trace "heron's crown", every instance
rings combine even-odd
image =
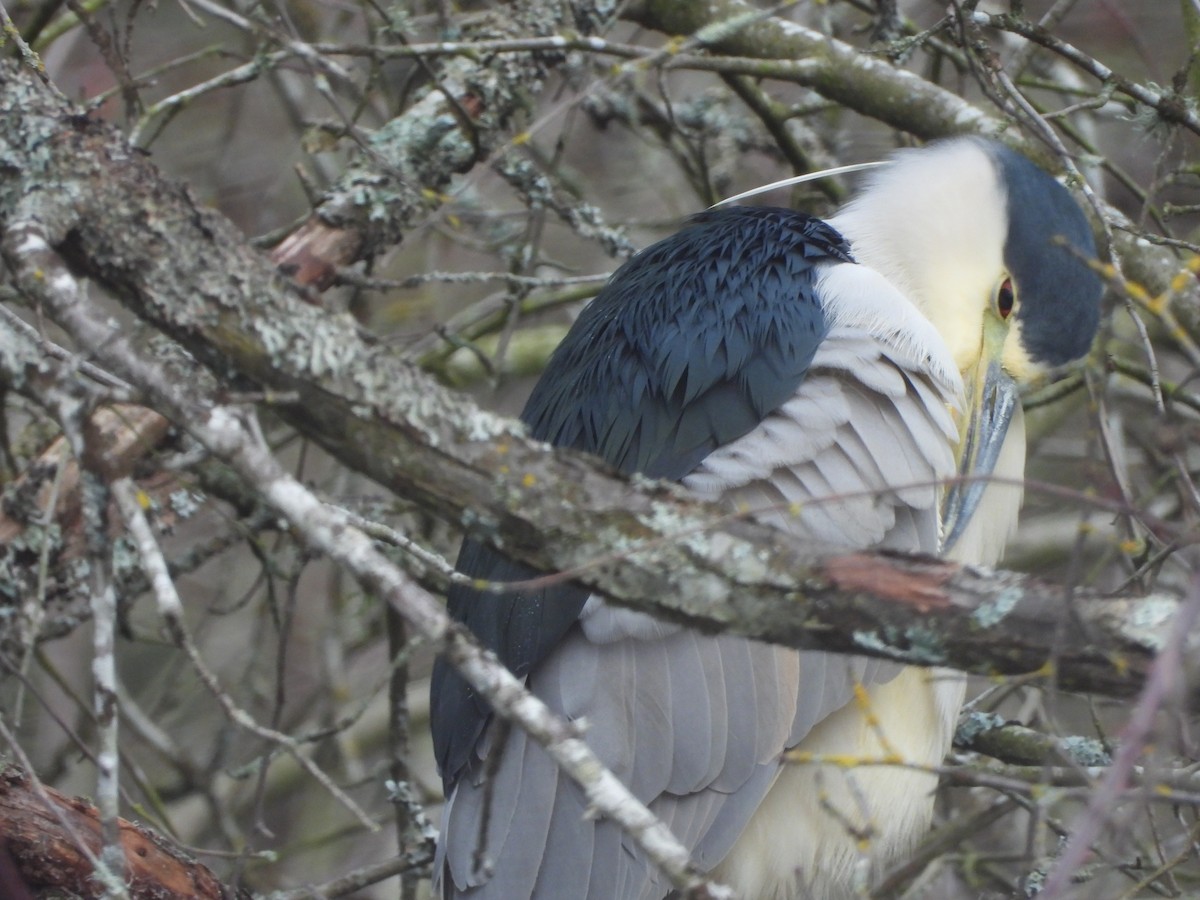
[[[829,221],[849,239],[856,261],[877,269],[905,294],[940,331],[955,357],[965,364],[977,351],[981,318],[1004,278],[1010,278],[1018,300],[1015,323],[1023,369],[1038,370],[1080,358],[1087,352],[1098,328],[1102,283],[1091,264],[1097,252],[1084,214],[1066,189],[1025,157],[994,141],[967,136],[938,142],[918,150],[900,150],[889,165],[871,172],[858,196]]]

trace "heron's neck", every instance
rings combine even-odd
[[[901,213],[901,198],[886,193],[856,202],[828,221],[849,240],[855,261],[878,272],[908,300],[922,316],[936,327],[961,372],[978,356],[983,312],[988,306],[998,273],[1002,271],[1003,234],[999,224],[982,215],[974,218],[957,209],[935,228],[916,229]]]

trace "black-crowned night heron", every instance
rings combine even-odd
[[[1025,454],[1024,425],[1013,384],[1085,355],[1098,327],[1101,282],[1086,263],[1096,253],[1086,220],[1066,190],[1025,158],[995,143],[967,137],[902,152],[871,174],[859,196],[825,222],[787,209],[735,207],[708,212],[626,263],[580,316],[534,389],[523,416],[536,438],[597,454],[623,471],[680,481],[700,497],[755,511],[759,520],[827,544],[943,553],[956,560],[995,563],[1016,524]],[[587,720],[586,739],[599,756],[690,848],[697,863],[744,898],[835,897],[850,889],[872,866],[906,850],[930,825],[935,777],[903,766],[785,765],[780,755],[795,748],[827,760],[903,760],[927,767],[939,764],[949,745],[965,687],[948,673],[701,634],[605,603],[579,586],[495,596],[455,589],[449,608],[549,705],[566,718]],[[488,706],[443,662],[434,671],[432,724],[447,800],[435,876],[446,897],[627,900],[664,897],[671,887],[612,822],[589,818],[582,793],[522,731],[495,728]],[[468,575],[503,581],[530,578],[534,572],[468,540],[458,563]]]

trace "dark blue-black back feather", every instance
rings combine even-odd
[[[531,395],[522,416],[536,439],[596,454],[621,471],[669,479],[682,478],[713,450],[746,434],[796,392],[828,327],[813,286],[818,262],[850,262],[849,247],[839,233],[820,220],[787,209],[736,207],[699,214],[681,231],[644,250],[619,269],[570,330]],[[577,620],[590,591],[576,584],[490,595],[455,586],[448,595],[449,612],[468,626],[517,676],[525,676],[545,658]],[[448,791],[469,766],[492,711],[446,662],[439,658],[433,673],[431,716],[436,755]],[[469,576],[495,581],[527,580],[541,574],[470,538],[459,553],[458,569]]]

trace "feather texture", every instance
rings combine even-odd
[[[814,287],[821,265],[851,260],[844,240],[822,221],[789,210],[740,208],[700,214],[688,227],[640,253],[619,270],[583,313],[553,356],[521,415],[537,439],[597,454],[622,471],[678,480],[712,451],[746,434],[795,392],[827,330],[824,313]],[[485,597],[461,586],[449,591],[448,606],[516,675],[525,676],[556,646],[583,610],[588,592],[571,586]],[[445,661],[437,660],[431,694],[436,757],[448,790],[472,762],[491,712]],[[464,574],[495,581],[527,580],[538,574],[480,543],[467,540],[457,566]],[[649,635],[663,632],[643,616],[640,629]]]
[[[940,483],[954,476],[960,417],[973,429],[960,372],[980,373],[984,355],[1017,378],[1081,354],[1096,330],[1100,282],[1077,257],[1094,255],[1085,219],[1061,185],[998,144],[964,138],[905,153],[870,177],[867,189],[827,223],[788,210],[736,208],[709,212],[623,266],[579,319],[553,357],[522,415],[536,438],[597,454],[622,471],[680,480],[693,492],[808,539],[834,546],[938,552]],[[694,859],[745,898],[841,897],[861,883],[873,862],[899,852],[928,826],[934,778],[925,769],[941,761],[962,699],[963,682],[950,674],[860,658],[788,650],[726,635],[710,637],[607,604],[577,585],[485,597],[456,587],[448,606],[559,715],[583,724],[594,752],[690,847]],[[448,898],[663,898],[671,887],[612,822],[590,818],[582,794],[524,734],[493,721],[485,704],[439,659],[433,677],[433,738],[448,797],[435,865],[435,886]],[[993,483],[983,494],[988,514],[970,519],[952,555],[975,562],[994,562],[1015,522],[1021,491]],[[462,572],[495,580],[526,579],[535,573],[468,539],[459,560]],[[1025,436],[1018,411],[994,463],[997,476],[1021,477]],[[1024,301],[1001,311],[991,297],[1006,279]],[[809,756],[805,764],[784,765],[789,749]]]
[[[780,781],[780,757],[852,700],[856,684],[886,686],[901,669],[893,664],[782,649],[728,636],[710,637],[673,626],[647,630],[648,616],[612,607],[593,595],[586,603],[580,622],[530,675],[530,688],[566,719],[587,721],[589,745],[708,867],[725,859]],[[749,432],[713,450],[682,480],[694,493],[738,507],[749,506],[762,521],[828,543],[854,547],[882,544],[910,550],[936,551],[938,481],[953,475],[957,430],[949,409],[958,403],[961,384],[951,367],[934,366],[908,352],[908,336],[892,322],[872,335],[869,322],[831,329],[814,353],[807,374],[791,395]],[[499,764],[487,784],[480,764],[456,787],[440,859],[447,888],[482,897],[662,897],[669,887],[610,822],[586,822],[583,795],[518,731],[507,734]],[[786,881],[810,857],[781,859]],[[808,803],[814,830],[824,812]],[[726,861],[727,875],[738,876],[737,866]],[[482,850],[477,831],[486,817]],[[482,816],[489,789],[491,815]]]

